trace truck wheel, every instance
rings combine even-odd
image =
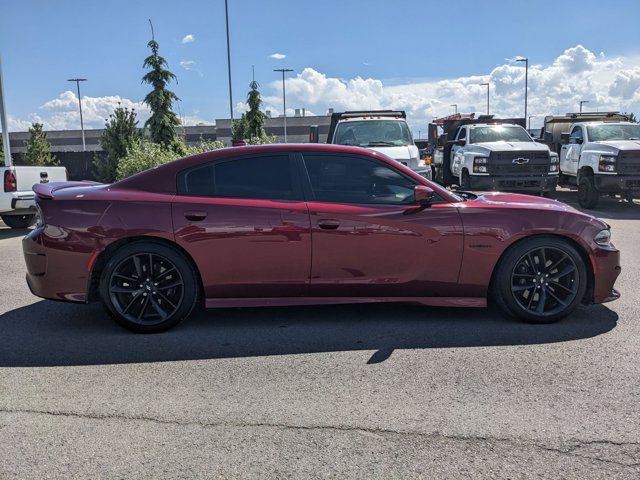
[[[28,215],[5,215],[1,216],[2,220],[5,224],[11,228],[16,229],[24,229],[30,227],[35,221],[35,215],[31,214],[32,215],[26,214]]]
[[[461,173],[460,188],[463,190],[471,190],[471,185],[470,176],[467,170],[463,170],[462,175]]]
[[[578,186],[578,196],[579,204],[582,208],[589,209],[593,209],[597,207],[599,200],[599,193],[595,185],[593,175],[581,175]]]
[[[491,296],[499,308],[508,316],[513,316],[532,323],[549,323],[554,322],[572,313],[582,301],[587,287],[587,268],[579,252],[569,243],[559,238],[543,236],[523,240],[511,247],[502,258],[493,277],[491,288]]]

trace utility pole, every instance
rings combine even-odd
[[[528,84],[528,71],[529,59],[526,57],[521,57],[515,60],[518,62],[525,62],[525,98],[524,117],[526,120],[527,116]]]
[[[528,118],[528,130],[532,129],[531,128],[531,118],[533,118],[536,116],[534,115],[529,115]]]
[[[293,69],[285,68],[280,69],[274,69],[274,72],[282,72],[282,79],[283,101],[283,105],[284,137],[284,143],[287,143],[287,139],[286,106],[286,102],[285,79],[285,72],[293,72]]]
[[[233,122],[234,118],[233,113],[232,87],[231,67],[230,50],[230,42],[229,25],[228,4],[228,0],[225,0],[225,6],[226,28],[227,54],[228,74],[229,99],[230,117],[233,129]]]
[[[489,115],[490,111],[490,85],[487,81],[487,83],[483,83],[479,84],[482,86],[486,86],[487,88],[487,115]]]
[[[459,113],[458,112],[458,105],[456,104],[451,104],[449,105],[455,108],[455,114]]]
[[[1,58],[0,59],[0,119],[2,131],[3,149],[5,166],[10,167],[12,164],[8,131],[8,124],[4,96],[4,91]]]
[[[73,79],[68,79],[69,82],[75,82],[77,86],[77,91],[79,106],[80,119],[81,127],[82,138],[83,152],[87,151],[86,150],[85,135],[83,123],[82,104],[80,90],[80,82],[86,81],[88,79],[80,78],[75,78]]]

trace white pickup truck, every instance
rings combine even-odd
[[[561,185],[578,185],[578,199],[581,206],[588,209],[596,208],[601,194],[619,194],[630,200],[640,195],[640,124],[622,121],[591,121],[571,123],[568,139],[565,138],[560,150],[560,181]]]
[[[34,195],[32,188],[34,184],[67,181],[67,172],[64,167],[56,166],[1,166],[0,173],[3,180],[3,187],[0,191],[0,217],[5,224],[12,228],[27,228],[35,222],[36,210]]]
[[[526,191],[542,194],[555,190],[558,180],[558,155],[550,150],[547,145],[536,142],[521,125],[502,119],[489,118],[483,120],[463,119],[455,119],[441,122],[446,138],[445,144],[435,148],[433,153],[436,170],[436,180],[448,186],[456,184],[463,190],[481,190]]]

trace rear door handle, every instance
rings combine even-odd
[[[207,213],[203,211],[184,211],[184,216],[187,220],[192,221],[200,221],[204,220],[207,216]]]
[[[318,226],[323,229],[330,230],[334,230],[338,228],[340,224],[341,223],[337,220],[333,219],[322,219],[318,221]]]

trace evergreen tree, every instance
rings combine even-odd
[[[46,132],[43,131],[43,125],[39,123],[33,123],[29,129],[30,137],[25,143],[26,151],[24,158],[26,163],[34,166],[55,165],[58,163],[55,157],[50,153],[50,145],[46,137]]]
[[[96,157],[94,161],[94,169],[97,176],[103,182],[110,183],[116,180],[118,162],[127,155],[127,151],[136,143],[140,141],[141,135],[137,127],[138,123],[135,110],[126,108],[119,105],[110,116],[105,125],[100,141],[104,153]]]
[[[142,81],[152,86],[152,91],[148,93],[144,100],[151,110],[151,115],[144,125],[149,128],[151,140],[166,147],[179,148],[175,127],[181,123],[172,109],[172,102],[179,100],[176,95],[165,87],[169,82],[176,79],[175,75],[167,69],[168,65],[165,59],[158,54],[159,44],[153,39],[147,44],[153,53],[144,60],[143,67],[151,69],[143,77]]]
[[[243,113],[240,119],[234,119],[232,126],[232,140],[243,140],[249,137],[249,124],[246,113]]]
[[[250,84],[250,90],[248,94],[247,101],[249,109],[246,113],[246,118],[248,125],[247,138],[257,138],[262,139],[266,138],[266,133],[264,127],[266,116],[260,109],[262,102],[260,94],[258,90],[258,84],[254,79]]]

